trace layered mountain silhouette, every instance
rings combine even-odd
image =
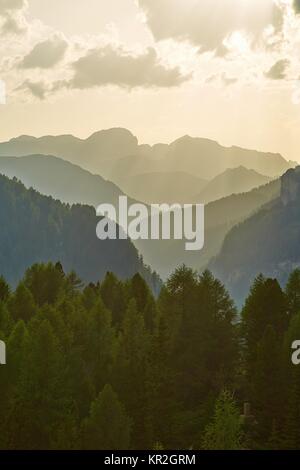
[[[86,169],[118,183],[118,177],[124,176],[124,172],[128,176],[151,172],[185,172],[204,179],[211,179],[229,168],[236,168],[240,166],[254,170],[261,174],[272,177],[281,175],[294,164],[285,160],[280,154],[266,153],[234,147],[224,147],[212,140],[185,136],[168,145],[164,144],[158,144],[153,146],[145,145],[139,145],[138,140],[131,132],[125,129],[117,128],[97,132],[84,140],[69,135],[61,136],[47,136],[38,138],[27,136],[22,136],[0,144],[0,156],[22,156],[34,154],[43,154],[57,156],[77,164]]]
[[[194,199],[197,201],[202,201],[203,203],[207,203],[235,194],[243,193],[268,183],[271,179],[271,178],[260,174],[254,170],[244,168],[241,165],[240,167],[226,170],[226,171],[212,179]]]
[[[256,211],[263,205],[279,196],[280,190],[280,180],[274,180],[268,184],[243,194],[233,195],[211,203],[206,206],[205,213],[205,246],[201,252],[186,252],[183,241],[139,240],[134,242],[135,246],[142,255],[146,263],[151,265],[162,277],[166,278],[174,268],[183,263],[198,269],[204,268],[211,258],[219,252],[226,235],[234,225],[244,220]],[[22,181],[28,189],[32,187],[42,193],[71,204],[87,204],[95,207],[102,202],[118,203],[118,197],[123,194],[118,187],[99,176],[90,173],[75,165],[55,157],[38,155],[18,158],[8,157],[0,157],[0,172],[10,177],[16,177]]]
[[[25,157],[0,157],[0,173],[5,175],[11,178],[15,177],[20,180],[28,188],[32,187],[43,194],[51,196],[63,202],[71,204],[78,203],[88,204],[96,207],[102,203],[118,204],[119,197],[125,195],[115,184],[76,165],[62,159],[53,156],[45,155],[30,155]]]
[[[260,209],[257,213],[232,229],[227,236],[220,253],[210,265],[214,272],[221,277],[236,299],[242,303],[251,283],[257,274],[261,273],[266,276],[276,278],[284,284],[290,272],[300,265],[300,167],[294,170],[289,170],[281,179],[281,189],[280,196]]]
[[[26,189],[22,183],[0,175],[0,273],[14,286],[22,278],[25,270],[33,264],[39,262],[61,262],[65,272],[74,270],[84,282],[96,282],[104,277],[107,271],[111,271],[123,279],[127,278],[138,272],[146,279],[153,289],[157,291],[160,284],[159,278],[144,265],[136,249],[130,240],[110,240],[100,241],[96,236],[96,227],[98,220],[93,207],[80,205],[66,205],[50,197],[44,196],[33,189]]]
[[[170,272],[183,263],[195,269],[200,271],[206,268],[212,257],[216,256],[221,249],[224,239],[231,228],[243,221],[256,212],[264,205],[277,198],[280,193],[280,180],[277,179],[261,187],[256,188],[249,192],[230,196],[208,204],[205,208],[205,242],[203,250],[199,251],[191,252],[185,250],[183,241],[174,240],[168,241],[164,240],[154,241],[137,240],[134,244],[142,254],[145,262],[150,264],[153,269],[157,270],[164,279],[169,276]]]
[[[179,203],[183,204],[188,203],[208,203],[235,194],[244,193],[269,182],[271,178],[260,174],[255,171],[240,166],[240,167],[227,170],[210,181],[205,180],[185,172],[162,172],[146,173],[128,176],[123,171],[123,177],[118,177],[118,184],[124,192],[134,198],[147,203]]]
[[[195,202],[195,192],[205,188],[208,182],[196,176],[183,172],[156,172],[152,173],[147,173],[130,176],[123,176],[123,178],[119,178],[118,182],[122,190],[134,198],[149,204],[154,203],[178,203],[183,204],[191,202]]]
[[[172,166],[179,171],[185,170],[195,175],[198,175],[206,179],[210,179],[221,173],[229,168],[235,168],[242,166],[249,169],[253,169],[259,173],[272,177],[282,174],[287,168],[290,168],[291,164],[284,159],[280,154],[265,153],[252,150],[248,150],[237,147],[224,147],[212,140],[200,138],[193,138],[189,136],[185,136],[170,144],[165,158],[167,167]]]

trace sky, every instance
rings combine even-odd
[[[234,145],[266,151],[279,152],[287,159],[300,161],[300,0],[11,0],[0,0],[0,96],[4,83],[6,92],[5,104],[0,104],[0,141],[25,134],[37,136],[45,135],[72,134],[84,138],[96,131],[113,127],[124,127],[132,131],[142,143],[171,142],[185,134],[214,139],[226,146]]]

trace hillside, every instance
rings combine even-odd
[[[0,175],[0,272],[13,286],[19,281],[28,267],[37,262],[60,261],[65,271],[75,270],[82,280],[86,282],[97,281],[103,278],[108,270],[123,278],[127,278],[139,271],[152,285],[157,280],[143,264],[133,244],[128,240],[114,240],[100,241],[96,236],[96,227],[98,220],[93,207],[78,205],[70,206],[40,194],[32,189],[28,190],[19,182]]]
[[[255,212],[262,206],[279,195],[280,189],[280,183],[278,179],[268,184],[243,194],[233,195],[208,204],[205,210],[205,245],[203,251],[194,253],[185,251],[183,241],[139,240],[134,242],[135,246],[142,255],[145,261],[165,279],[170,272],[183,262],[187,265],[199,269],[204,268],[211,258],[219,252],[226,235],[233,226],[245,219]],[[0,172],[19,178],[28,188],[32,187],[42,193],[72,204],[87,204],[95,207],[103,201],[115,203],[117,198],[121,193],[119,189],[99,176],[93,175],[77,166],[50,156],[30,156],[20,158],[0,157]]]
[[[205,208],[205,242],[203,250],[199,252],[191,252],[185,251],[183,241],[167,241],[163,240],[157,241],[150,241],[140,240],[135,242],[135,245],[142,254],[146,263],[151,265],[153,269],[157,270],[164,279],[179,265],[183,263],[197,270],[204,270],[211,258],[215,256],[221,248],[226,235],[234,225],[242,221],[260,209],[260,207],[278,197],[280,190],[280,180],[275,180],[268,184],[247,193],[234,195],[228,197],[208,204]]]
[[[234,297],[241,303],[251,283],[258,272],[270,277],[277,277],[282,284],[286,282],[289,272],[300,265],[300,171],[299,167],[295,170],[289,170],[281,179],[281,195],[273,203],[262,208],[254,215],[232,229],[226,238],[220,253],[211,264],[211,268],[224,281]]]
[[[207,203],[235,194],[244,193],[250,191],[255,188],[267,184],[270,180],[270,178],[262,175],[253,170],[245,168],[241,166],[237,168],[229,169],[212,179],[196,197],[195,200]]]
[[[69,204],[80,203],[92,205],[96,207],[101,203],[105,203],[118,204],[118,197],[125,194],[115,184],[89,172],[74,164],[56,157],[47,155],[30,155],[25,157],[0,157],[0,172],[10,178],[16,177],[28,188],[32,187],[42,194],[51,196]]]

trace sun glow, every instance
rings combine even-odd
[[[226,42],[226,47],[230,50],[240,53],[246,53],[249,49],[249,42],[246,36],[242,32],[238,31],[232,33]]]

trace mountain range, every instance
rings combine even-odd
[[[115,250],[105,247],[102,261],[96,257],[91,263],[91,269],[80,269],[80,264],[85,265],[83,260],[73,268],[85,279],[94,279],[102,276],[105,270],[115,270],[120,277],[132,274],[134,270],[144,270],[144,276],[151,276],[140,259],[138,252],[142,255],[144,262],[149,265],[165,279],[179,265],[183,263],[198,270],[204,269],[208,265],[231,286],[235,296],[244,289],[242,282],[235,287],[231,277],[240,270],[232,268],[224,253],[228,253],[232,263],[238,257],[229,241],[239,227],[256,217],[262,207],[270,209],[279,197],[281,184],[277,177],[294,165],[278,154],[269,154],[235,147],[227,148],[207,139],[193,138],[186,136],[170,144],[139,145],[138,139],[126,129],[113,129],[98,132],[85,140],[70,136],[46,137],[37,138],[25,136],[0,144],[0,173],[12,178],[16,177],[24,183],[25,187],[33,189],[62,202],[75,205],[68,209],[73,214],[76,207],[85,204],[95,207],[103,202],[116,205],[120,195],[129,194],[132,198],[128,203],[140,200],[148,203],[163,202],[205,202],[205,248],[199,253],[185,251],[184,241],[172,240],[138,240],[123,247],[115,245]],[[62,257],[67,269],[73,264],[58,250],[56,257],[54,247],[51,254],[57,259]],[[41,258],[39,253],[28,260],[28,265]],[[26,263],[22,263],[17,276],[23,271]],[[116,259],[116,252],[120,253],[120,265]],[[70,220],[69,212],[65,212],[65,220]],[[93,234],[96,225],[93,218]],[[74,253],[70,256],[75,263]],[[33,211],[40,211],[33,205]],[[129,254],[123,257],[127,249]],[[13,268],[9,276],[13,277]],[[99,265],[95,266],[96,259]]]
[[[28,188],[32,187],[44,195],[48,195],[61,201],[69,204],[80,203],[91,205],[96,207],[101,203],[109,203],[114,205],[118,204],[119,197],[124,195],[118,186],[98,175],[93,174],[72,163],[57,157],[46,155],[31,155],[24,157],[0,157],[0,172],[10,178],[18,178]]]
[[[160,286],[160,279],[144,265],[136,249],[130,240],[99,240],[96,235],[96,226],[99,220],[93,207],[80,205],[66,205],[48,196],[42,195],[33,189],[26,189],[24,185],[16,180],[11,180],[0,174],[0,218],[1,222],[0,241],[0,272],[9,282],[13,287],[22,278],[26,269],[34,263],[60,261],[66,273],[75,270],[84,282],[96,282],[102,279],[108,271],[112,271],[125,280],[139,271],[156,293]]]
[[[295,164],[287,161],[279,154],[273,153],[267,153],[235,147],[225,147],[212,140],[187,136],[182,137],[169,144],[139,145],[138,140],[129,130],[120,128],[98,131],[86,139],[80,139],[71,135],[35,137],[27,136],[21,136],[0,144],[0,156],[23,156],[35,154],[53,155],[68,160],[117,183],[120,177],[157,172],[184,172],[203,179],[211,179],[229,168],[236,168],[240,166],[254,170],[263,175],[274,177],[281,175]]]
[[[183,204],[191,202],[195,202],[195,194],[202,189],[204,189],[208,183],[208,181],[184,172],[152,172],[129,176],[125,175],[122,177],[118,178],[118,184],[124,192],[132,197],[148,204],[157,203],[178,203]]]
[[[133,242],[145,261],[164,278],[168,277],[171,271],[183,263],[199,270],[203,269],[212,257],[216,255],[221,248],[225,236],[234,225],[244,220],[255,212],[263,205],[277,197],[280,192],[280,181],[277,179],[265,185],[242,194],[232,195],[208,204],[205,209],[205,246],[203,250],[197,253],[185,251],[184,241],[172,240],[140,240]],[[95,207],[102,202],[109,202],[116,205],[119,196],[123,194],[118,187],[102,178],[61,159],[51,156],[37,155],[17,158],[11,157],[0,157],[0,172],[10,177],[15,177],[21,180],[27,188],[31,187],[43,194],[50,196],[70,204],[87,204]]]
[[[280,194],[270,203],[261,207],[259,211],[243,222],[233,227],[226,237],[221,251],[218,255],[210,264],[211,270],[224,281],[235,299],[242,303],[249,288],[255,277],[260,273],[268,277],[277,278],[283,285],[287,280],[288,276],[293,269],[300,266],[300,166],[294,170],[290,170],[282,176]]]
[[[260,174],[254,170],[248,169],[241,166],[237,168],[230,168],[214,178],[204,186],[203,190],[198,195],[194,196],[194,201],[202,202],[207,204],[208,203],[235,194],[245,193],[253,189],[266,184],[271,181],[271,178]]]

